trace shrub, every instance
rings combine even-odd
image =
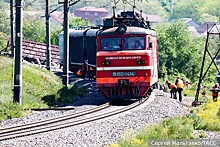
[[[4,119],[8,119],[17,118],[22,116],[22,109],[20,105],[12,102],[9,102],[5,103],[0,103],[0,120]]]

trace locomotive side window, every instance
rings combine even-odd
[[[101,41],[101,47],[103,51],[116,51],[121,50],[121,38],[102,38]]]
[[[141,50],[145,49],[145,37],[136,36],[132,37],[134,36],[130,37],[125,37],[124,40],[124,49],[127,50]]]

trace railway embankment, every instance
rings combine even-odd
[[[134,135],[136,132],[141,130],[148,124],[153,124],[166,119],[180,115],[183,116],[189,113],[190,109],[187,105],[183,105],[176,100],[170,98],[166,93],[160,92],[156,92],[150,96],[151,101],[139,107],[122,114],[100,120],[95,121],[76,126],[66,128],[59,130],[54,131],[31,136],[23,137],[11,140],[1,141],[0,144],[4,146],[10,145],[15,146],[35,146],[33,145],[42,146],[82,146],[93,146],[95,147],[108,145],[119,141],[123,138],[125,134],[130,133]],[[33,121],[41,120],[49,117],[62,115],[65,113],[69,113],[72,111],[79,111],[100,105],[100,104],[105,102],[105,100],[101,94],[97,91],[88,93],[82,98],[77,101],[73,104],[74,110],[66,111],[50,111],[36,112],[32,114],[22,118],[2,121],[2,127],[12,126],[14,125],[27,123]]]

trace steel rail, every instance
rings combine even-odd
[[[30,135],[42,133],[51,131],[65,128],[82,124],[90,122],[101,119],[109,117],[132,109],[142,104],[147,101],[148,97],[147,98],[143,98],[141,103],[138,101],[124,108],[112,111],[113,112],[108,112],[101,114],[96,115],[88,118],[84,118],[80,120],[77,120],[73,122],[65,122],[61,124],[55,124],[48,126],[42,126],[45,128],[41,128],[37,130],[36,128],[32,128],[27,130],[23,130],[16,132],[7,133],[1,136],[0,137],[0,141],[4,140],[8,140],[9,139],[21,137]]]
[[[7,133],[13,132],[26,129],[33,128],[41,126],[50,124],[66,120],[78,117],[91,113],[102,110],[103,109],[110,107],[109,103],[106,103],[98,107],[89,109],[90,110],[85,110],[80,112],[74,113],[69,114],[57,117],[52,117],[54,118],[47,119],[40,121],[35,122],[22,125],[10,127],[5,128],[1,128],[0,131],[0,137],[5,135]]]

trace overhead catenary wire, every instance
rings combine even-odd
[[[24,6],[24,8],[25,8],[32,5],[35,1],[36,3],[36,0],[33,0],[33,1]]]

